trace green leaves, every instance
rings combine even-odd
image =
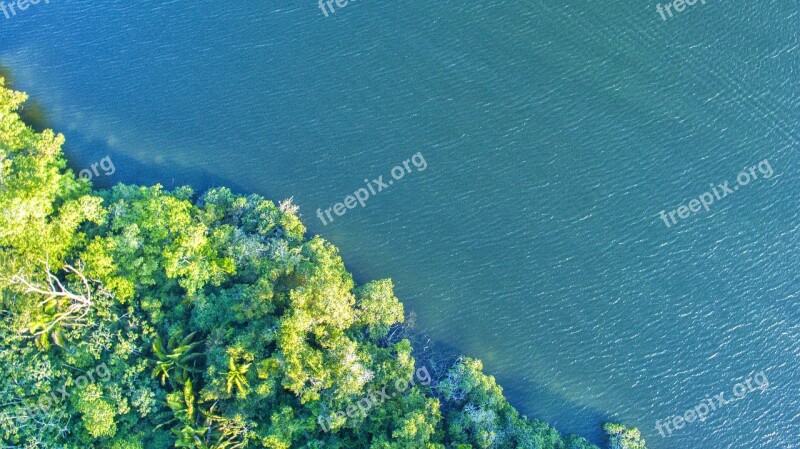
[[[27,95],[4,88],[4,80],[0,77],[0,211],[0,247],[4,248],[5,257],[3,263],[10,273],[16,272],[30,261],[49,259],[54,266],[61,265],[69,253],[84,243],[84,236],[78,229],[87,222],[98,224],[102,222],[105,215],[100,198],[89,195],[88,183],[75,179],[73,174],[65,169],[66,164],[60,150],[65,138],[49,130],[38,133],[21,121],[17,111]]]
[[[388,332],[391,326],[403,322],[403,306],[395,296],[393,290],[394,286],[390,280],[380,280],[368,283],[356,289],[355,294],[357,299],[356,306],[357,319],[356,323],[367,328],[370,337],[374,340],[382,339]]]
[[[610,436],[610,449],[646,449],[645,442],[637,428],[628,428],[623,425],[615,423],[605,423],[602,429]]]
[[[176,435],[175,448],[210,449],[204,438],[209,429],[205,427],[195,428],[189,425],[186,425],[179,429],[173,429],[173,433]]]
[[[90,436],[97,438],[114,436],[117,431],[115,408],[104,398],[102,389],[99,385],[92,383],[85,388],[77,392],[77,398],[75,401],[75,407],[82,415],[82,424]]]
[[[229,357],[229,371],[225,374],[227,382],[227,393],[231,393],[235,389],[237,396],[242,398],[246,397],[247,393],[250,391],[248,382],[246,376],[251,364],[249,363],[238,365],[234,358],[235,357]]]
[[[204,356],[197,350],[201,342],[191,342],[198,333],[194,332],[179,340],[175,338],[170,338],[168,346],[165,348],[160,337],[156,337],[152,345],[152,350],[156,358],[152,377],[160,379],[162,385],[164,385],[167,379],[171,380],[173,386],[178,386],[183,384],[189,380],[192,373],[201,372],[196,367],[196,360]]]

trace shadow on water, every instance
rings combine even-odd
[[[69,131],[64,148],[65,156],[68,162],[68,167],[72,169],[76,175],[82,170],[89,169],[104,158],[109,157],[113,163],[113,173],[104,172],[101,168],[96,169],[100,175],[93,176],[92,181],[96,189],[104,189],[120,183],[143,185],[147,186],[160,184],[166,189],[171,190],[186,185],[191,186],[198,195],[211,188],[225,186],[237,193],[247,193],[240,184],[200,168],[184,166],[166,159],[161,163],[146,163],[131,157],[110,145],[104,140],[91,138],[78,131]]]
[[[564,396],[553,392],[541,384],[518,379],[516,386],[497,381],[509,403],[522,414],[533,420],[540,420],[555,428],[565,436],[573,433],[583,437],[602,448],[607,447],[608,439],[602,429],[604,423],[614,421],[613,417],[602,411],[569,400]],[[410,323],[403,336],[411,341],[417,366],[428,368],[433,379],[441,379],[447,369],[461,357],[469,357],[469,354],[463,354],[456,348],[427,337],[414,327],[414,314],[407,318]],[[558,405],[559,415],[555,418],[538,416],[535,410],[524,410],[515,398],[526,398],[529,402],[554,404]],[[484,374],[491,374],[484,365]]]
[[[205,170],[172,162],[168,159],[161,163],[146,163],[131,157],[116,149],[105,140],[92,138],[77,130],[70,130],[63,148],[68,167],[76,174],[107,157],[113,161],[113,173],[98,169],[98,175],[91,177],[95,189],[107,189],[119,183],[143,185],[161,184],[164,188],[170,190],[186,185],[191,186],[198,195],[213,187],[227,187],[236,193],[246,195],[256,193],[277,203],[279,199],[271,198],[268,192],[252,192],[236,182]],[[607,439],[601,429],[602,424],[613,419],[607,413],[571,401],[549,390],[543,385],[519,379],[513,384],[498,382],[512,405],[532,419],[541,419],[565,434],[575,433],[602,447],[607,446]],[[412,342],[418,367],[426,366],[434,379],[441,378],[447,369],[463,355],[459,350],[444,343],[432,340],[413,325],[414,317],[413,312],[408,319],[411,323],[403,329],[403,336]],[[39,102],[29,97],[19,115],[37,131],[54,127]],[[537,416],[536,411],[520,409],[520,402],[513,398],[527,398],[536,403],[556,404],[561,413],[555,419]],[[6,87],[13,87],[13,78],[8,68],[0,66],[0,77],[6,78]],[[359,284],[372,280],[354,274],[355,281]],[[348,266],[351,272],[362,272],[356,267]]]
[[[571,401],[562,395],[553,392],[541,384],[520,379],[515,384],[498,382],[503,389],[505,395],[513,406],[521,413],[532,419],[541,419],[564,434],[576,434],[603,448],[608,447],[608,438],[602,429],[603,423],[619,421],[605,411]],[[560,413],[555,417],[550,416],[546,417],[536,415],[536,410],[528,410],[520,403],[527,402],[556,404]],[[514,398],[524,398],[528,399],[524,401],[515,401]],[[621,423],[633,426],[637,423],[626,423]]]
[[[48,128],[49,121],[44,108],[40,103],[30,98],[20,108],[19,113],[20,117],[31,127],[38,132]],[[14,78],[9,68],[5,66],[0,65],[0,78],[5,78],[5,86],[14,89]]]
[[[66,141],[62,148],[68,166],[76,176],[84,169],[91,169],[94,163],[97,173],[91,172],[94,188],[99,189],[109,188],[118,183],[145,185],[160,184],[169,190],[186,185],[193,187],[198,194],[211,188],[225,186],[237,193],[248,194],[243,186],[231,179],[226,179],[206,170],[186,166],[172,162],[167,158],[161,163],[144,163],[115,148],[106,141],[92,137],[75,129],[65,132],[58,129],[40,102],[35,98],[29,96],[18,112],[22,120],[38,132],[48,129],[65,134]],[[7,66],[0,65],[0,78],[4,78],[6,87],[15,89],[14,75]],[[113,164],[113,170],[104,171],[98,164],[104,157],[109,157]]]

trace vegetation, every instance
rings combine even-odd
[[[522,417],[510,406],[492,377],[484,374],[479,361],[463,358],[433,383],[415,382],[361,413],[353,406],[386,387],[412,380],[418,371],[410,343],[393,331],[403,320],[403,308],[387,279],[356,286],[333,245],[318,237],[308,239],[290,201],[277,205],[258,196],[241,196],[221,187],[196,198],[193,190],[122,185],[100,192],[68,170],[60,149],[65,138],[48,130],[38,133],[24,124],[17,113],[26,96],[6,88],[0,78],[0,403],[0,440],[3,448],[146,449],[174,448],[235,449],[245,448],[372,449],[596,448],[581,437],[563,437],[547,424]],[[642,448],[637,432],[611,425],[613,448]]]
[[[646,449],[645,442],[642,438],[637,428],[629,429],[619,424],[611,423],[607,423],[602,427],[609,435],[611,440],[610,449]]]

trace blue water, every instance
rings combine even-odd
[[[418,330],[442,345],[481,359],[520,411],[601,443],[600,424],[609,419],[640,427],[651,448],[800,448],[799,182],[797,153],[800,136],[800,15],[797,1],[699,3],[665,22],[651,1],[626,1],[354,2],[326,18],[313,1],[233,3],[211,1],[50,1],[0,21],[0,61],[47,114],[47,122],[67,135],[70,164],[78,171],[108,155],[114,161],[115,173],[95,177],[100,186],[118,182],[190,184],[200,190],[220,184],[278,199],[293,197],[310,231],[334,242],[359,281],[390,276]],[[763,370],[770,383],[765,392],[753,392],[662,439],[654,424],[691,408]],[[668,229],[658,215],[686,203],[766,159],[775,175],[762,178]],[[391,179],[390,170],[420,151],[429,167],[410,174],[326,226],[315,215],[365,185],[364,178]]]

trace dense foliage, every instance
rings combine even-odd
[[[596,448],[581,437],[563,437],[546,424],[522,417],[509,405],[493,378],[482,373],[480,361],[461,359],[437,380],[414,361],[411,344],[393,331],[405,317],[388,279],[356,286],[333,245],[318,237],[308,239],[291,201],[277,205],[258,196],[239,196],[224,188],[212,190],[196,199],[193,190],[122,185],[100,192],[68,170],[61,152],[63,137],[47,130],[38,134],[19,119],[18,111],[26,95],[5,88],[0,78],[0,314],[0,439],[2,447],[143,449],[178,448],[229,449],[246,448],[371,449]],[[627,437],[628,430],[617,425],[609,430],[615,448],[640,448],[639,441]]]

